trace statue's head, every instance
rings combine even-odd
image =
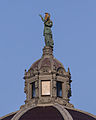
[[[49,13],[45,13],[45,20],[50,19],[50,14]]]

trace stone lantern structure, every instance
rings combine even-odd
[[[32,65],[28,71],[25,71],[25,77],[24,75],[25,83],[25,89],[24,89],[26,94],[26,98],[25,105],[36,104],[49,104],[58,103],[62,105],[67,106],[73,107],[73,105],[69,103],[70,98],[71,94],[71,75],[69,69],[69,67],[67,73],[64,67],[61,62],[59,62],[55,57],[54,59],[53,52],[53,48],[49,47],[50,46],[45,46],[43,50],[43,54],[41,58],[34,63]]]

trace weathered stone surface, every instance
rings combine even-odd
[[[65,106],[68,106],[73,107],[69,102],[69,98],[68,93],[70,89],[70,77],[71,79],[70,71],[66,72],[65,68],[64,67],[61,62],[59,62],[55,57],[54,59],[53,52],[53,48],[51,47],[45,46],[43,50],[43,54],[41,58],[34,63],[32,65],[29,70],[25,72],[25,77],[24,75],[25,82],[25,86],[24,90],[26,94],[26,99],[25,104],[26,104],[30,105],[34,103],[35,104],[48,104],[56,102],[57,103],[61,104]],[[58,81],[62,82],[62,97],[60,98],[57,97],[57,93],[56,82]],[[35,98],[32,98],[32,88],[31,86],[32,82],[35,82],[35,90],[36,94]],[[41,88],[45,86],[41,83],[47,83],[45,82],[50,82],[50,86],[48,85],[49,87],[47,88],[51,90],[48,91],[46,86],[46,88]],[[45,96],[45,94],[46,90],[47,92]],[[43,90],[46,89],[45,91]],[[50,95],[49,93],[50,91]]]

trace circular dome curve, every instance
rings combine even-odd
[[[56,71],[60,68],[64,69],[65,72],[64,66],[63,68],[62,62],[61,64],[57,59],[51,57],[49,58],[43,58],[38,60],[34,63],[32,65],[29,70],[38,70],[38,71],[45,67],[49,68],[51,71],[56,70]]]
[[[51,106],[46,106],[48,107],[36,107],[28,111],[19,118],[19,120],[64,120],[64,119],[59,111],[55,108]]]

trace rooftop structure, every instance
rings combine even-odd
[[[75,109],[73,104],[70,103],[71,91],[71,81],[72,83],[70,69],[68,68],[67,72],[61,62],[56,59],[53,54],[53,49],[54,43],[52,37],[52,33],[51,29],[52,25],[52,21],[50,19],[50,14],[46,13],[45,14],[45,18],[44,18],[40,15],[41,18],[44,23],[44,29],[45,45],[43,49],[43,53],[40,59],[33,63],[28,71],[26,69],[25,72],[24,78],[25,82],[25,86],[24,91],[26,95],[26,97],[25,104],[20,107],[19,111],[9,114],[0,118],[2,120],[96,120],[96,116],[86,112],[79,110]]]

